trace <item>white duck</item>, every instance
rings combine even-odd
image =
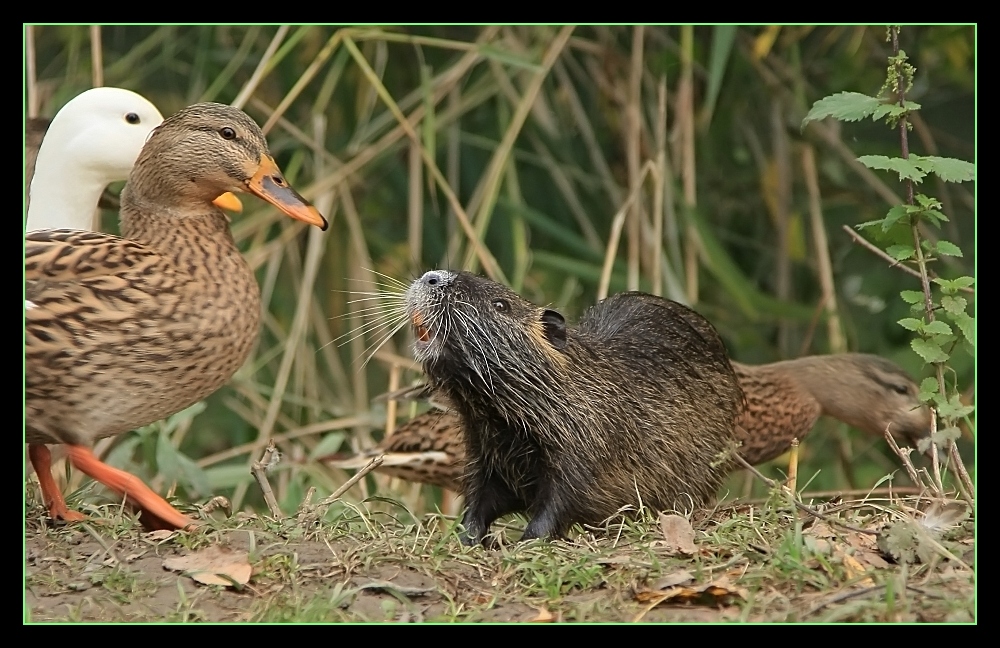
[[[27,231],[46,229],[65,229],[94,230],[94,210],[108,184],[126,179],[151,132],[163,122],[163,116],[152,103],[137,93],[120,88],[101,87],[85,91],[68,102],[47,125],[41,120],[30,120],[26,139],[29,182]],[[241,202],[231,194],[223,194],[214,202],[218,206],[231,211],[241,211]],[[33,144],[38,147],[36,155],[31,149]]]
[[[41,142],[29,188],[27,230],[50,229],[93,230],[94,212],[101,194],[109,183],[126,179],[149,134],[162,123],[163,117],[156,107],[141,95],[121,88],[103,87],[85,91],[68,102],[54,117]]]

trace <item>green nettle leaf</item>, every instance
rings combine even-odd
[[[895,171],[900,177],[900,179],[908,179],[918,183],[922,181],[926,174],[915,164],[910,160],[905,160],[901,158],[890,158],[886,156],[872,155],[868,155],[857,158],[859,162],[872,169],[887,170]]]
[[[914,256],[915,251],[912,245],[892,245],[887,248],[887,253],[892,257],[898,261],[904,260]]]
[[[911,348],[928,363],[936,363],[946,361],[949,357],[941,348],[938,344],[929,340],[918,338],[911,341]]]
[[[907,216],[909,212],[906,205],[898,205],[891,208],[887,213],[886,217],[881,221],[883,232],[887,231],[901,219]]]
[[[920,329],[923,324],[922,320],[914,318],[905,318],[898,321],[899,324],[904,328],[911,331],[916,331]]]
[[[960,296],[944,295],[941,300],[941,305],[944,310],[951,314],[965,314],[967,303],[966,299]]]
[[[901,298],[907,303],[912,304],[918,304],[923,302],[924,297],[924,293],[920,291],[904,290],[900,294]]]
[[[929,402],[935,399],[938,394],[938,383],[936,378],[932,377],[925,377],[922,381],[919,387],[919,399],[923,402]]]
[[[950,402],[940,403],[937,406],[938,413],[941,418],[954,419],[958,419],[967,416],[973,412],[975,408],[974,406],[966,405],[962,403],[957,395],[954,395]]]
[[[910,159],[926,173],[933,173],[946,182],[957,182],[974,181],[976,176],[976,168],[974,164],[957,159],[934,156],[925,156],[911,155]]]
[[[963,276],[950,280],[938,278],[932,280],[939,285],[946,294],[952,294],[963,288],[971,287],[975,282],[974,278],[967,276]]]
[[[914,197],[922,209],[938,209],[942,207],[941,203],[936,199],[922,194],[918,194]]]
[[[956,245],[948,241],[941,240],[937,242],[936,248],[939,255],[943,255],[961,257],[963,256],[961,249]]]
[[[854,92],[841,92],[816,101],[802,122],[802,128],[810,121],[819,120],[828,117],[833,117],[841,121],[858,121],[872,115],[883,103],[877,98]]]
[[[932,335],[952,335],[952,328],[946,323],[939,320],[935,320],[924,325],[922,329],[924,333]]]
[[[936,227],[940,228],[941,222],[948,222],[949,219],[942,213],[936,210],[927,210],[920,213],[924,218],[931,221]]]
[[[971,345],[975,346],[975,318],[963,312],[955,314],[952,318],[954,323],[959,329],[964,337]]]

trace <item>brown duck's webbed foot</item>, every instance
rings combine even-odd
[[[28,452],[30,460],[39,480],[43,501],[52,519],[73,522],[85,520],[86,516],[78,512],[69,509],[61,492],[51,474],[51,454],[47,446],[43,444],[28,444]]]
[[[152,530],[191,530],[198,524],[175,509],[134,475],[107,465],[99,460],[90,449],[82,446],[67,445],[72,465],[125,498],[129,504],[140,511],[140,520],[145,527]]]

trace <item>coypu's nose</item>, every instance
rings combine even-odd
[[[429,288],[443,288],[450,284],[454,277],[454,273],[442,270],[433,270],[425,273],[419,280],[422,285]]]

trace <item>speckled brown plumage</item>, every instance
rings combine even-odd
[[[929,433],[929,412],[917,399],[918,388],[904,371],[891,362],[877,356],[865,354],[839,354],[807,357],[763,365],[732,364],[747,399],[747,408],[740,422],[747,435],[739,452],[751,463],[757,464],[772,460],[787,451],[793,438],[804,439],[821,415],[831,416],[867,433],[880,436],[886,427],[912,441]],[[459,491],[465,461],[458,416],[453,413],[431,410],[408,421],[376,447],[352,459],[332,461],[334,465],[347,468],[359,468],[372,456],[385,453],[386,459],[378,471],[401,478]],[[412,388],[398,393],[398,397],[420,398],[428,395],[425,388]]]
[[[218,104],[196,104],[177,113],[154,131],[139,157],[122,196],[121,238],[101,233],[64,230],[42,230],[26,234],[25,374],[26,441],[52,515],[77,520],[80,514],[68,514],[58,492],[53,493],[43,443],[68,443],[74,465],[114,489],[125,490],[154,526],[181,527],[190,522],[127,475],[99,463],[87,449],[98,439],[150,424],[203,399],[224,384],[246,359],[258,333],[261,296],[253,274],[234,243],[227,216],[211,204],[222,192],[249,191],[269,201],[290,216],[325,228],[325,219],[284,183],[258,126],[240,110]]]

